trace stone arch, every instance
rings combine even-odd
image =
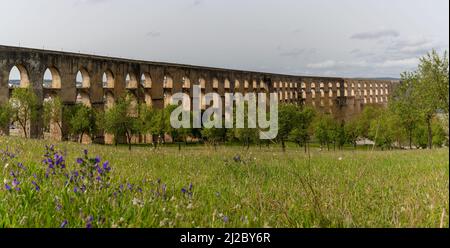
[[[60,121],[54,121],[52,118],[47,124],[43,126],[43,131],[44,139],[49,139],[59,141],[61,141],[63,137],[61,130],[58,125],[61,125],[61,119],[58,120]],[[44,107],[47,102],[55,100],[57,97],[57,93],[53,91],[49,92],[46,92],[43,97],[43,99]]]
[[[84,104],[85,106],[90,107],[92,106],[91,103],[90,97],[88,93],[84,92],[79,92],[77,95],[76,99],[76,103],[80,104]]]
[[[199,85],[201,89],[200,96],[201,109],[206,109],[206,101],[205,96],[206,80],[202,77],[201,76],[198,80],[198,85]]]
[[[239,90],[240,88],[240,81],[236,79],[235,81],[234,88],[235,90]]]
[[[28,71],[24,65],[20,64],[16,64],[9,70],[9,74],[8,85],[11,88],[18,88],[16,87],[24,88],[28,87],[30,84],[29,75]]]
[[[145,92],[145,96],[143,97],[145,97],[144,101],[147,106],[152,106],[152,97],[150,92]]]
[[[269,93],[269,85],[263,80],[261,80],[260,83],[260,90],[265,93]]]
[[[115,99],[114,94],[110,91],[105,91],[104,98],[104,109],[107,110],[113,107],[115,103]]]
[[[115,77],[112,71],[108,69],[108,70],[105,71],[102,76],[102,84],[103,88],[113,89],[115,86]]]
[[[345,81],[344,83],[344,96],[347,97],[348,95],[348,85]]]
[[[182,88],[185,89],[190,89],[191,87],[191,83],[189,77],[183,76],[182,79]]]
[[[125,78],[125,88],[130,89],[134,89],[138,88],[137,78],[136,77],[134,73],[131,72],[127,74]]]
[[[302,88],[301,91],[301,96],[303,100],[306,100],[306,89]]]
[[[165,75],[163,79],[163,92],[164,106],[166,106],[170,105],[172,97],[173,79],[170,75]]]
[[[45,71],[43,77],[43,88],[47,88],[60,89],[61,87],[61,77],[59,71],[56,67],[52,66],[49,66]]]
[[[229,90],[231,86],[230,80],[227,78],[224,80],[224,89]]]
[[[146,72],[143,72],[141,76],[140,83],[143,88],[151,88],[152,86],[152,80],[150,74]]]
[[[76,75],[76,88],[89,88],[90,86],[90,76],[88,72],[85,68],[81,67],[78,71]]]
[[[310,87],[311,87],[311,96],[314,100],[316,96],[316,92],[315,83],[313,82]]]
[[[244,89],[248,89],[249,87],[249,81],[248,80],[244,80]]]
[[[333,97],[333,92],[332,83],[329,83],[328,88],[328,97],[331,98]]]
[[[173,78],[169,75],[165,75],[163,79],[163,88],[166,89],[172,89],[173,87]]]
[[[128,114],[133,117],[137,117],[138,115],[138,99],[136,95],[134,93],[130,92],[126,95],[127,100],[131,101],[130,102],[130,105],[128,110]]]
[[[219,81],[215,76],[212,81],[213,83],[213,89],[216,89],[216,91],[219,87]]]

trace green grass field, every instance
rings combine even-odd
[[[92,145],[87,146],[71,143],[55,143],[55,149],[63,152],[67,168],[58,170],[56,175],[44,176],[48,166],[42,163],[46,146],[50,141],[27,140],[9,137],[0,137],[0,148],[16,155],[12,158],[4,152],[0,156],[0,170],[3,182],[0,192],[0,227],[197,227],[449,227],[449,150],[379,151],[321,151],[317,148],[311,148],[310,160],[301,148],[289,147],[286,154],[277,146],[259,148],[254,146],[248,151],[239,146],[214,149],[204,146],[183,147],[179,152],[177,147],[163,147],[157,150],[146,147],[136,147],[130,152],[124,147]],[[103,162],[108,159],[111,170],[108,176],[102,177],[102,182],[82,179],[76,183],[67,182],[67,175],[78,169],[76,159],[84,156],[83,149],[87,149],[90,157],[99,156]],[[23,162],[25,169],[16,165]],[[240,161],[233,158],[240,154]],[[74,188],[83,184],[84,189]]]

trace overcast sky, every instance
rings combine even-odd
[[[0,18],[0,44],[70,51],[138,59],[280,73],[307,75],[355,77],[399,77],[400,72],[413,69],[417,64],[418,58],[433,48],[439,51],[448,50],[449,42],[449,0],[251,0],[18,0],[0,0],[2,11]]]

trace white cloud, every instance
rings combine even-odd
[[[307,64],[307,68],[314,69],[325,69],[334,68],[336,65],[337,64],[336,61],[332,60],[326,60],[326,61],[315,63],[313,63]]]
[[[397,67],[403,68],[407,68],[416,67],[419,63],[419,58],[406,58],[408,59],[389,60],[387,60],[381,63],[376,64],[377,67],[384,68],[390,68],[394,67],[399,68]]]
[[[387,37],[397,37],[401,34],[397,31],[392,29],[387,29],[383,30],[380,30],[376,31],[366,32],[357,33],[353,34],[350,38],[352,39],[369,40],[373,40],[382,38]]]

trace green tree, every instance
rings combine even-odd
[[[98,131],[96,118],[97,118],[96,112],[91,108],[83,104],[76,104],[71,107],[65,114],[68,118],[69,122],[69,129],[71,134],[78,137],[79,142],[82,143],[84,135],[88,135],[92,139],[97,131]]]
[[[16,88],[13,92],[10,101],[12,121],[18,123],[21,127],[23,131],[25,138],[28,138],[28,133],[27,131],[28,127],[33,120],[37,119],[38,115],[38,109],[39,105],[37,97],[35,93],[29,88]]]
[[[366,139],[372,139],[374,138],[369,135],[369,130],[372,122],[380,115],[381,110],[382,110],[380,106],[374,105],[366,105],[362,111],[358,118],[357,124],[357,128],[356,129],[359,137]]]
[[[345,137],[346,143],[352,144],[354,147],[356,149],[358,137],[359,137],[358,130],[357,131],[358,123],[358,119],[356,118],[354,118],[347,122],[346,122],[344,127],[345,131]]]
[[[432,122],[432,128],[433,136],[432,140],[433,142],[433,146],[438,147],[438,148],[443,146],[446,142],[446,133],[444,129],[443,125],[439,119],[438,118],[434,118]]]
[[[420,111],[417,106],[414,93],[413,95],[414,86],[417,84],[418,78],[417,73],[410,73],[406,72],[401,74],[401,84],[397,86],[392,96],[389,104],[389,108],[398,118],[398,124],[405,130],[407,137],[410,150],[412,147],[414,131],[418,124],[420,120]]]
[[[3,133],[3,131],[8,129],[9,127],[10,122],[12,113],[11,112],[11,107],[9,103],[5,103],[5,104],[0,105],[0,133]]]
[[[219,140],[222,137],[228,136],[228,140],[237,140],[242,144],[249,149],[250,145],[258,141],[259,137],[259,128],[250,128],[249,125],[249,113],[248,115],[249,110],[248,103],[244,102],[243,104],[244,112],[243,120],[244,124],[244,128],[237,128],[236,123],[236,119],[237,119],[236,114],[236,108],[233,109],[233,114],[236,118],[233,119],[233,128],[227,132],[225,128],[220,128],[223,130],[214,130],[210,132],[207,131],[206,133],[218,135]],[[257,120],[252,120],[255,121]]]
[[[448,117],[449,109],[449,86],[448,55],[446,51],[443,56],[439,56],[435,50],[420,59],[420,63],[416,72],[418,78],[413,88],[415,103],[420,112],[420,115],[423,119],[427,128],[428,144],[428,148],[432,149],[432,140],[433,136],[432,129],[432,121],[438,111],[444,112]]]
[[[426,148],[428,144],[428,140],[426,124],[422,121],[420,122],[419,122],[413,132],[413,141],[416,147],[421,148]]]
[[[284,152],[286,148],[285,142],[288,141],[290,135],[296,124],[296,120],[298,119],[298,111],[301,111],[300,106],[293,104],[280,104],[279,107],[279,118],[278,116],[279,124],[279,128],[278,133],[277,140],[281,142],[281,145]]]
[[[384,109],[379,111],[379,115],[376,119],[372,120],[369,130],[369,135],[375,143],[375,145],[380,147],[383,149],[389,149],[393,148],[393,143],[396,142],[401,147],[402,138],[406,135],[404,133],[404,129],[398,125],[399,121],[397,115],[388,109]]]
[[[49,126],[53,123],[55,123],[59,129],[62,136],[64,136],[63,133],[62,121],[64,120],[62,119],[63,113],[63,104],[60,98],[58,96],[47,101],[45,101],[43,105],[44,113],[43,117],[44,121],[44,126],[48,127]]]
[[[342,150],[347,140],[347,138],[345,126],[345,122],[335,122],[335,141],[335,145],[337,145],[339,150]]]
[[[120,98],[115,105],[106,111],[104,117],[104,126],[105,132],[109,133],[114,135],[114,141],[116,145],[119,141],[120,137],[125,137],[128,145],[129,150],[131,150],[131,144],[133,136],[138,134],[142,131],[142,126],[137,114],[138,112],[137,105],[133,104],[131,98],[127,96]]]
[[[139,115],[138,120],[140,124],[142,134],[152,134],[153,129],[154,119],[157,113],[156,112],[152,107],[145,104],[141,104],[139,107]]]
[[[328,150],[330,149],[330,143],[334,140],[335,136],[335,122],[333,118],[333,117],[328,114],[323,114],[321,113],[316,116],[313,126],[314,134],[315,138],[319,141],[320,145],[322,146],[326,145]]]
[[[296,118],[297,119],[293,122],[294,126],[289,135],[289,138],[294,141],[297,145],[301,146],[303,145],[305,149],[305,153],[307,150],[307,143],[309,142],[310,138],[310,134],[309,130],[316,114],[315,110],[313,108],[307,107],[303,107],[302,109],[297,111]]]

